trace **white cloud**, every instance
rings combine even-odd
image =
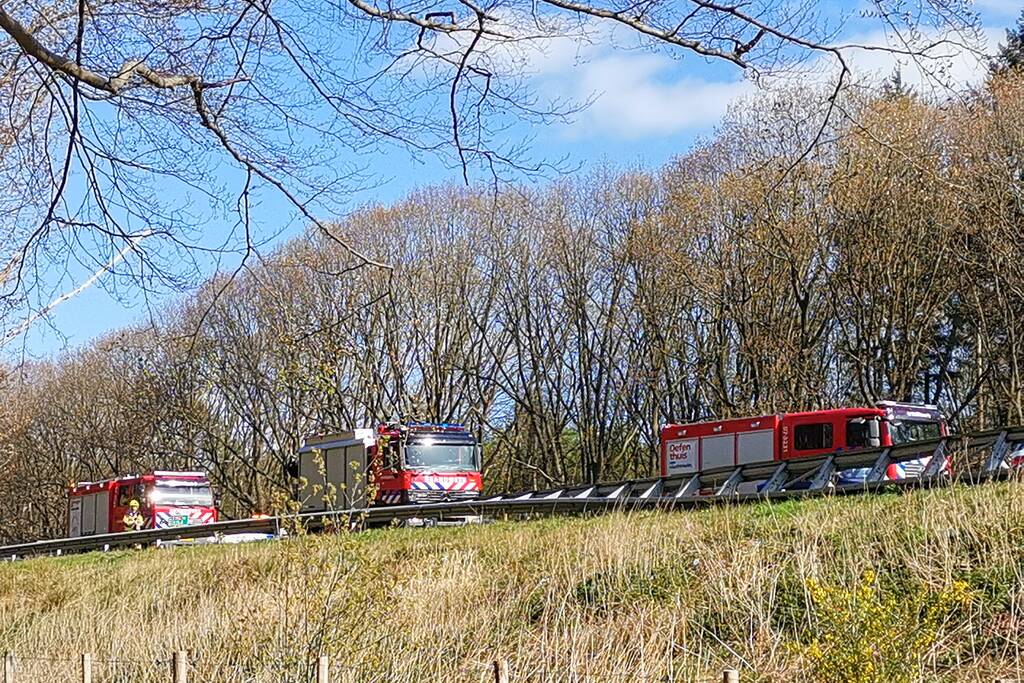
[[[581,113],[569,134],[580,136],[584,134],[609,134],[628,139],[671,135],[685,130],[713,125],[721,120],[731,102],[754,87],[746,80],[710,81],[682,74],[678,62],[657,54],[606,55],[589,61],[573,75],[573,87],[578,98],[593,96],[593,103]]]
[[[589,103],[562,130],[564,136],[575,139],[602,136],[613,136],[619,139],[637,139],[647,137],[661,137],[716,124],[726,112],[730,103],[753,88],[753,84],[741,77],[741,72],[731,66],[725,70],[726,80],[703,79],[699,74],[709,70],[707,63],[692,60],[696,69],[688,68],[691,60],[681,62],[661,52],[637,49],[635,35],[602,23],[589,28],[584,39],[564,38],[551,39],[537,45],[525,56],[523,73],[528,74],[543,94],[577,103]]]
[[[975,0],[974,4],[976,8],[982,10],[995,16],[1006,17],[1014,17],[1018,15],[1022,9],[1020,0]]]
[[[988,55],[993,54],[1003,34],[1001,29],[985,28],[974,39],[966,40],[959,36],[943,36],[937,33],[923,34],[915,46],[933,45],[920,58],[883,50],[871,50],[853,47],[843,52],[855,77],[879,79],[888,77],[898,68],[904,83],[919,90],[930,90],[948,88],[958,89],[979,83],[986,75]],[[844,45],[858,45],[899,49],[903,48],[896,37],[882,32],[853,36],[840,42]]]

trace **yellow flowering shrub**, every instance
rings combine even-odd
[[[834,585],[823,585],[813,579],[806,580],[806,588],[810,598],[811,628],[807,639],[793,648],[804,657],[814,679],[842,683],[896,683],[917,680],[922,659],[933,647],[943,629],[958,612],[968,606],[971,600],[971,591],[964,581],[954,581],[949,587],[937,592],[922,585],[899,590],[882,588],[874,571],[867,570],[853,588]]]

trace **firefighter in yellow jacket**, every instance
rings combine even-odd
[[[138,500],[132,499],[129,504],[129,508],[123,518],[123,523],[125,531],[137,531],[142,530],[145,526],[145,519],[143,515],[140,511],[140,504]]]

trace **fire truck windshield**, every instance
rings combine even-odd
[[[151,504],[157,506],[197,506],[210,507],[214,504],[212,492],[208,484],[184,481],[161,481],[150,491],[149,498]]]
[[[405,447],[405,465],[411,469],[452,470],[476,470],[476,448],[470,445],[431,444],[410,444]]]
[[[941,436],[938,422],[917,422],[905,420],[899,421],[890,421],[889,428],[893,445],[899,445],[905,443],[939,438]]]

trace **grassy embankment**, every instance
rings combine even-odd
[[[75,665],[36,660],[88,651],[103,662],[97,666],[98,680],[169,680],[166,670],[150,664],[178,648],[191,650],[196,665],[194,680],[281,680],[285,670],[294,672],[321,650],[346,667],[337,671],[340,680],[423,681],[482,681],[491,658],[508,658],[515,680],[712,680],[725,664],[740,667],[744,680],[979,680],[1021,677],[1020,639],[1024,631],[1024,482],[987,486],[674,513],[555,519],[454,529],[394,529],[347,536],[303,538],[277,544],[142,551],[26,561],[0,567],[0,648],[21,654],[21,681],[62,679]]]

